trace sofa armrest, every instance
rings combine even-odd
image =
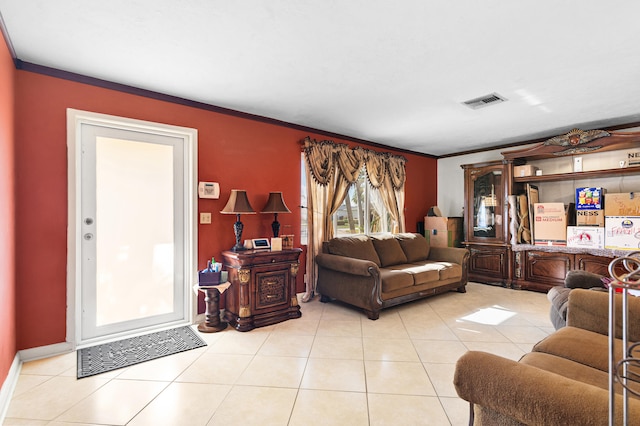
[[[449,262],[461,265],[464,265],[469,255],[468,250],[464,248],[446,247],[430,247],[430,251],[429,255],[428,260],[435,261],[442,261]]]
[[[573,425],[606,424],[609,410],[608,403],[609,394],[608,390],[577,381],[528,365],[480,351],[469,351],[457,361],[454,377],[454,385],[459,396],[466,401],[492,410],[504,416],[528,425]],[[640,416],[640,401],[630,398],[629,403],[631,417]],[[622,422],[622,408],[616,411],[616,424]],[[622,407],[621,396],[617,394],[617,401]]]
[[[608,335],[609,307],[609,296],[608,292],[582,289],[572,289],[569,296],[567,315],[567,325],[581,328],[605,335]],[[629,317],[630,319],[628,328],[630,341],[635,342],[640,341],[640,298],[629,295],[628,299]],[[616,337],[621,339],[621,332],[622,322],[621,318],[622,310],[622,298],[620,294],[616,294]]]
[[[376,271],[379,270],[378,266],[373,262],[371,261],[324,253],[316,254],[315,262],[321,267],[352,275],[367,276],[372,276],[371,269]]]

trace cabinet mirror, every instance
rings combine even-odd
[[[492,170],[478,176],[473,183],[473,236],[477,237],[494,238],[501,233],[497,230],[502,226],[502,208],[499,191],[502,186],[502,170]]]

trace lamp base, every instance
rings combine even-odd
[[[272,222],[272,226],[273,236],[278,238],[280,229],[280,224],[277,220],[277,214],[276,212],[274,222]]]
[[[236,242],[235,246],[231,248],[231,251],[236,252],[244,251],[247,249],[240,243],[243,229],[243,225],[241,221],[240,220],[240,214],[237,214],[236,222],[234,224],[234,233],[236,238]]]

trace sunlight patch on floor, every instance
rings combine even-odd
[[[483,308],[478,311],[474,313],[461,318],[461,320],[473,322],[481,324],[490,325],[498,325],[512,317],[516,315],[516,312],[514,312],[499,306],[494,306],[487,308]]]

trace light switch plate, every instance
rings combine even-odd
[[[200,224],[211,224],[211,213],[207,212],[201,212],[200,215]]]

